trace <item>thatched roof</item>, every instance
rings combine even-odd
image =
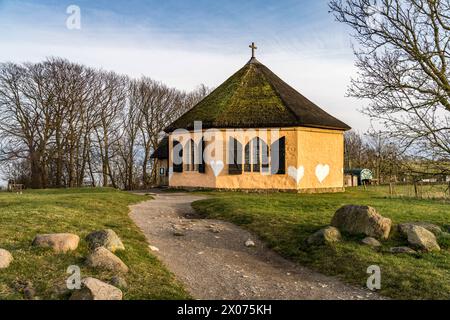
[[[164,159],[168,159],[169,155],[169,139],[168,137],[164,137],[159,144],[157,148],[153,153],[151,156],[152,159],[159,159],[163,160]]]
[[[292,88],[256,59],[252,58],[246,65],[190,110],[165,129],[166,132],[171,132],[179,128],[192,130],[194,121],[202,121],[202,128],[254,128],[277,127],[292,127],[299,126],[336,129],[341,130],[350,130],[349,126],[330,115]]]

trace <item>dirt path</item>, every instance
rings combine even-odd
[[[190,203],[204,197],[183,193],[157,193],[154,200],[148,201],[132,206],[131,217],[144,233],[150,245],[160,249],[154,252],[173,273],[183,282],[194,298],[201,299],[377,299],[378,297],[369,291],[344,285],[336,279],[322,275],[284,259],[264,246],[255,236],[236,226],[224,221],[191,219],[194,213]],[[245,242],[249,239],[253,240],[256,247],[246,247]]]

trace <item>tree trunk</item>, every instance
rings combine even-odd
[[[31,151],[30,153],[31,177],[31,188],[35,189],[39,189],[43,187],[42,180],[42,171],[40,157],[41,159],[40,153],[36,151]]]

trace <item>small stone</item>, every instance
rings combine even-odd
[[[52,248],[54,252],[59,253],[67,253],[65,252],[76,250],[78,246],[80,240],[78,236],[74,234],[64,233],[58,234],[46,234],[36,235],[32,243],[33,246],[47,248]]]
[[[248,247],[255,247],[255,245],[254,241],[253,241],[250,239],[249,239],[245,242],[245,246]]]
[[[70,299],[71,300],[122,300],[123,295],[121,290],[111,285],[94,278],[86,278],[82,280],[82,289],[74,291]]]
[[[155,246],[153,246],[149,245],[149,248],[151,251],[158,252],[160,251],[159,248],[158,248]]]
[[[36,293],[35,289],[30,285],[26,287],[23,292],[24,294],[25,299],[30,300],[34,300]]]
[[[125,279],[119,276],[115,276],[111,278],[110,283],[112,285],[119,288],[125,289],[129,286],[128,285]]]
[[[4,269],[9,267],[10,263],[13,261],[13,257],[10,252],[4,249],[0,249],[0,269]]]
[[[173,232],[173,235],[177,237],[180,237],[185,236],[185,233],[181,231],[177,230]]]
[[[121,272],[126,273],[129,269],[121,259],[112,253],[104,247],[98,247],[87,257],[86,264],[93,268],[100,268],[105,269],[116,272]]]
[[[340,241],[341,240],[341,236],[340,232],[337,228],[329,226],[329,227],[324,228],[319,230],[307,238],[307,243],[310,245],[318,245],[329,244]]]
[[[416,252],[416,251],[408,247],[404,246],[402,247],[391,247],[389,251],[394,254],[404,254],[402,253],[411,254],[415,254]]]
[[[212,233],[220,233],[221,231],[222,230],[218,227],[214,226],[215,227],[211,227],[210,230]]]
[[[381,243],[379,241],[372,237],[365,237],[361,242],[362,244],[367,245],[373,247],[380,247],[381,245]]]
[[[104,247],[110,251],[114,252],[118,250],[126,250],[121,240],[117,234],[113,230],[109,229],[104,230],[94,231],[86,236],[86,240],[90,249],[93,250],[99,247]]]
[[[70,296],[71,290],[68,289],[67,284],[65,280],[62,280],[55,284],[55,285],[52,291],[52,296],[55,300],[56,299],[60,300],[64,298],[68,298]]]

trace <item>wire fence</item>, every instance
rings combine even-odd
[[[418,183],[408,184],[393,183],[382,185],[375,185],[359,187],[364,189],[368,191],[373,191],[381,194],[382,195],[396,197],[404,197],[426,199],[450,199],[450,184],[438,183],[434,183],[416,182]]]

